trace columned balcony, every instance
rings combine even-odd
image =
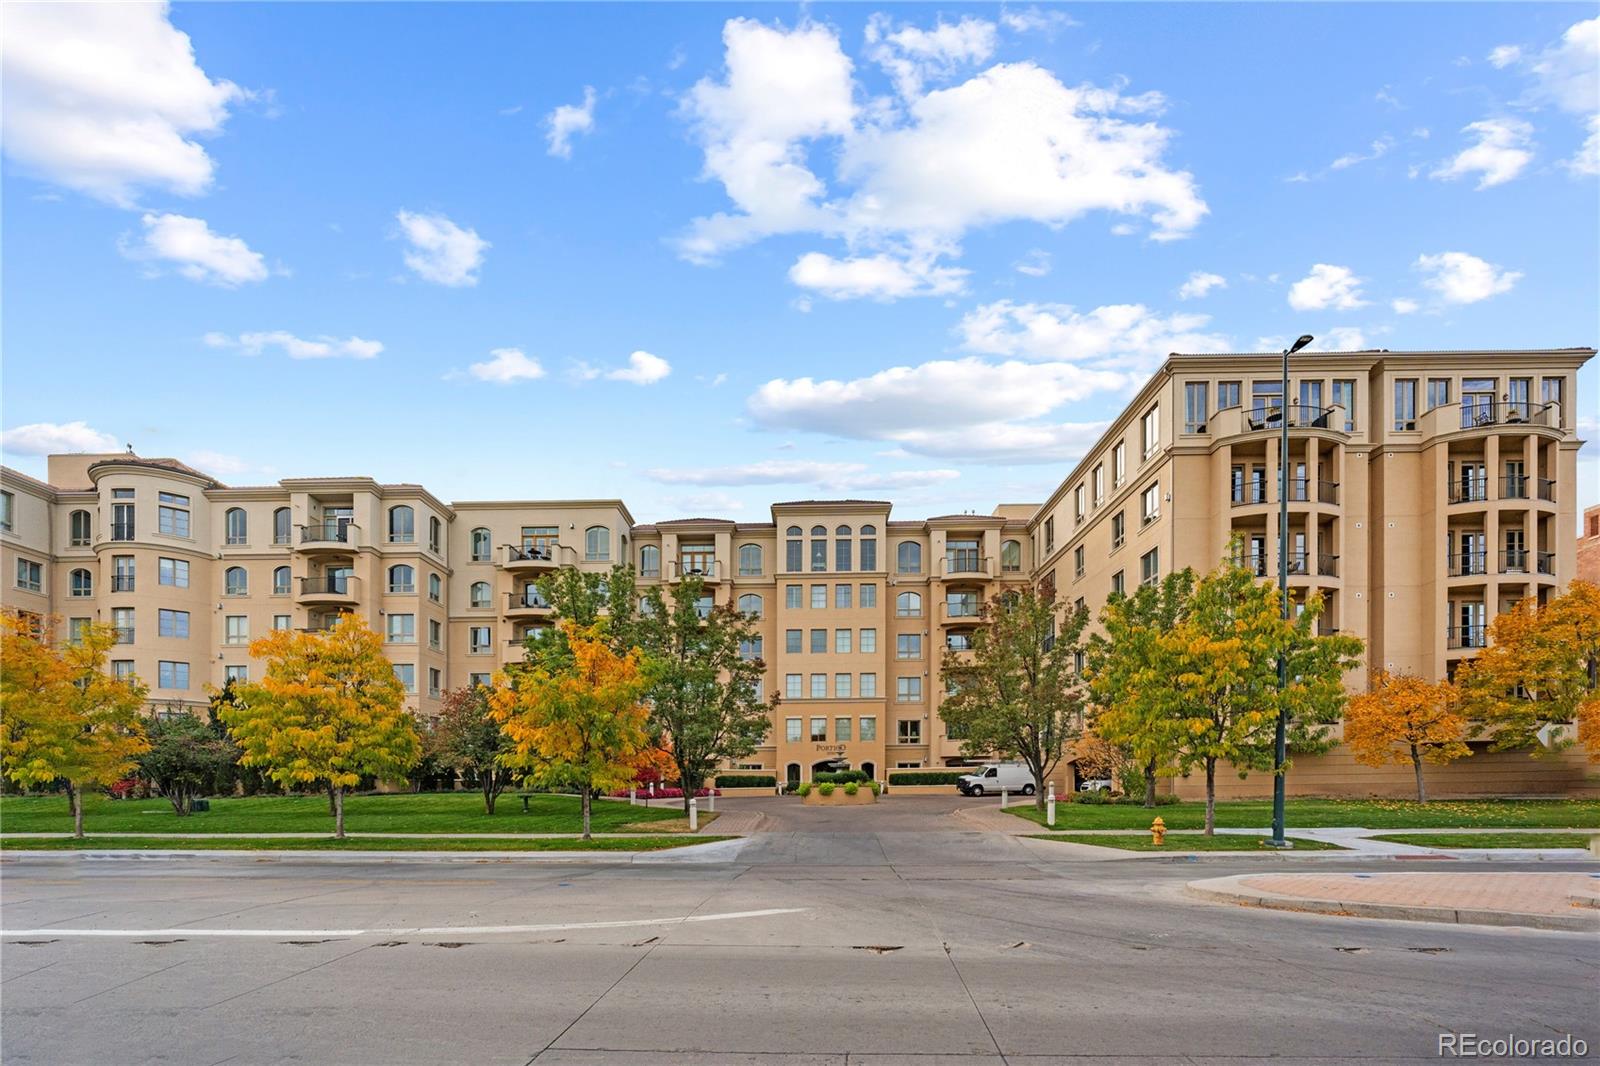
[[[360,579],[348,574],[323,574],[300,578],[295,602],[307,605],[318,604],[322,605],[353,606],[359,602]]]
[[[512,618],[539,618],[548,617],[553,614],[553,606],[533,588],[518,592],[512,592],[507,595],[506,616]]]
[[[503,568],[511,573],[526,572],[541,573],[551,571],[576,561],[576,551],[570,547],[554,542],[544,542],[523,545],[509,544],[503,546]]]
[[[359,527],[349,521],[340,521],[300,525],[299,550],[308,554],[327,553],[348,554],[352,547],[358,545],[360,533]]]

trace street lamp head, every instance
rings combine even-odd
[[[1290,354],[1297,352],[1311,343],[1315,338],[1311,335],[1302,335],[1297,339],[1289,350]]]

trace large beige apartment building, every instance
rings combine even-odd
[[[1488,622],[1518,599],[1551,597],[1577,574],[1577,372],[1594,350],[1298,353],[1284,398],[1277,355],[1171,355],[1046,501],[909,521],[893,517],[885,500],[805,500],[772,504],[769,523],[694,517],[639,525],[620,499],[442,502],[421,486],[355,477],[286,479],[270,486],[230,487],[182,463],[127,454],[50,456],[45,483],[0,467],[5,606],[59,618],[68,629],[94,619],[119,629],[113,669],[138,673],[157,707],[204,704],[207,688],[252,674],[248,642],[271,628],[320,629],[346,610],[359,612],[381,633],[417,714],[436,713],[442,693],[520,659],[524,635],[551,623],[534,582],[560,566],[599,571],[628,561],[645,584],[704,576],[710,603],[731,604],[759,619],[760,638],[746,651],[767,664],[766,687],[780,698],[767,742],[739,766],[798,781],[840,761],[882,777],[899,768],[943,767],[965,761],[939,717],[941,662],[968,646],[982,603],[1011,584],[1040,583],[1070,607],[1098,608],[1108,595],[1184,567],[1214,567],[1235,535],[1264,580],[1278,574],[1279,431],[1290,424],[1288,570],[1296,599],[1323,598],[1322,625],[1364,638],[1369,654],[1348,684],[1359,690],[1373,667],[1444,677],[1485,644]],[[1482,752],[1437,774],[1435,793],[1569,790],[1585,784],[1581,759]],[[1305,792],[1404,792],[1409,775],[1358,767],[1339,751],[1297,761],[1290,787]],[[1256,774],[1239,789],[1263,792],[1271,781]]]

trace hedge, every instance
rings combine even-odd
[[[870,780],[869,774],[859,770],[830,771],[817,772],[813,774],[813,781],[818,784],[826,783],[845,784],[853,782],[864,782]]]
[[[955,785],[965,773],[961,771],[903,771],[901,772],[891,772],[889,776],[889,784],[910,786],[917,785]]]
[[[716,779],[717,787],[721,789],[736,788],[775,788],[777,784],[777,778],[773,775],[741,774],[721,774]]]

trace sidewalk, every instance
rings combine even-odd
[[[1600,897],[1600,873],[1472,872],[1453,873],[1272,873],[1239,875],[1189,882],[1186,893],[1210,901],[1295,911],[1360,917],[1594,932],[1600,932],[1600,916],[1588,902]]]

